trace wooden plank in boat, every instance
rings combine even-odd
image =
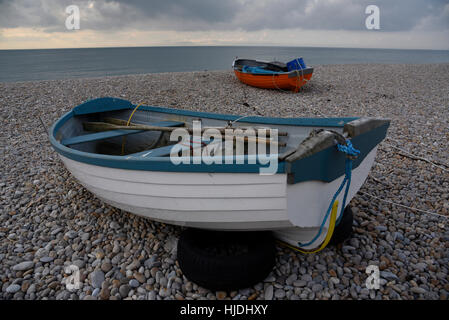
[[[176,145],[170,145],[166,146],[153,149],[127,155],[127,156],[138,157],[162,157],[170,155],[171,149]],[[192,148],[199,147],[201,143],[195,142],[194,142],[190,144]],[[206,145],[210,143],[211,141],[209,140],[207,141],[203,141],[202,144]],[[182,150],[190,148],[190,147],[186,145],[187,146],[182,146],[181,149]]]
[[[108,131],[100,132],[95,133],[82,135],[69,138],[62,140],[61,143],[66,146],[95,141],[122,136],[124,136],[137,133],[144,132],[144,130],[112,130]],[[155,126],[168,127],[174,127],[184,125],[184,122],[172,121],[162,121],[151,124]]]

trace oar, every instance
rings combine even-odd
[[[128,125],[128,122],[125,120],[108,117],[104,119],[104,122],[113,124],[118,125]],[[224,130],[230,128],[218,127],[206,127],[202,128],[202,132],[203,131],[207,129],[216,129],[220,131],[220,133],[225,134]],[[287,136],[289,132],[278,132],[278,136]],[[128,126],[140,126],[143,124],[139,124],[130,122]],[[269,129],[271,128],[256,127],[252,129],[256,129],[254,130],[262,129]],[[240,129],[251,129],[251,127],[237,127]],[[270,134],[270,130],[265,131],[268,137]],[[186,128],[190,130],[192,129]]]
[[[178,128],[176,127],[163,127],[159,126],[137,125],[128,126],[124,125],[117,125],[109,123],[103,122],[84,122],[83,125],[84,130],[89,131],[99,132],[113,130],[137,130],[156,131],[171,132]]]
[[[143,125],[136,125],[130,126],[116,125],[108,123],[102,122],[84,122],[83,125],[84,130],[89,131],[99,132],[111,130],[133,130],[154,131],[171,132],[179,128],[174,127],[166,127]],[[243,136],[245,142],[251,141],[260,142],[268,144],[272,143],[273,144],[282,147],[286,146],[286,143],[282,143],[255,137],[251,137]],[[193,129],[189,128],[185,128],[189,133],[193,133]],[[225,134],[225,130],[226,129],[222,128],[222,134]],[[234,135],[233,137],[239,138],[239,135]],[[202,131],[207,130],[204,127]]]

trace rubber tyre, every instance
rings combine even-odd
[[[349,205],[347,206],[344,211],[341,219],[339,224],[335,227],[334,232],[331,239],[329,244],[334,245],[336,245],[344,242],[345,240],[350,238],[352,234],[353,230],[353,212]]]
[[[249,287],[265,279],[274,267],[276,254],[275,241],[271,232],[249,232],[215,231],[195,229],[191,228],[183,231],[179,239],[177,249],[177,257],[181,270],[188,279],[203,287],[214,291],[223,290],[234,290]]]

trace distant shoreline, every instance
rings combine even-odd
[[[146,77],[154,75],[158,75],[162,76],[167,75],[180,75],[200,73],[221,73],[228,72],[234,73],[230,67],[229,69],[213,70],[180,71],[163,72],[137,73],[114,75],[97,76],[87,77],[71,77],[55,79],[42,79],[36,80],[14,81],[0,81],[0,84],[6,84],[4,85],[12,84],[49,82],[74,81],[90,81],[111,79],[115,79],[120,80],[121,78],[138,77]],[[401,64],[395,63],[375,63],[353,64],[330,64],[314,65],[313,68],[318,69],[324,67],[338,67],[351,66],[364,68],[370,66],[381,66],[381,65],[393,67],[394,66],[439,66],[437,65],[445,66],[449,65],[449,62],[445,63],[431,63],[413,64],[405,63]]]

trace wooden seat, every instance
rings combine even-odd
[[[109,131],[99,132],[95,133],[82,135],[64,139],[60,143],[66,146],[89,142],[101,140],[133,134],[144,132],[146,130],[111,130]],[[183,122],[173,121],[160,121],[162,122],[150,123],[154,126],[171,127],[182,126],[185,124]]]
[[[157,148],[127,155],[127,156],[138,157],[160,157],[169,156],[171,152],[171,149],[176,145],[174,144],[175,145],[170,145]],[[192,143],[193,142],[190,142],[190,146],[184,145],[181,148],[181,150],[185,150],[191,148],[199,147],[200,143],[196,142]],[[210,140],[208,141],[203,141],[202,144],[206,145],[210,143],[212,141]]]

